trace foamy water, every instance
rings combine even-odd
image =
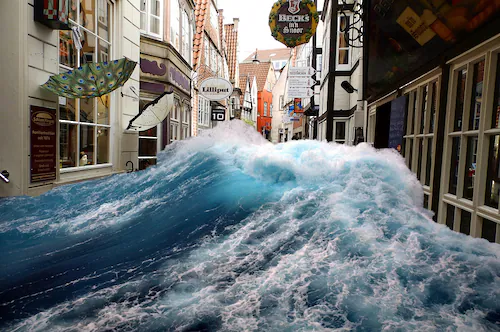
[[[310,331],[381,331],[483,331],[500,330],[500,252],[497,245],[450,231],[446,226],[434,224],[429,213],[421,208],[423,193],[418,181],[395,151],[377,151],[364,144],[354,147],[309,141],[296,141],[276,145],[270,144],[242,122],[234,121],[223,124],[199,137],[177,143],[161,154],[158,165],[145,171],[115,176],[106,179],[61,187],[37,198],[16,198],[0,201],[0,249],[4,254],[0,264],[0,329],[11,331]]]

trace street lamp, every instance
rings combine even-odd
[[[341,86],[346,92],[350,94],[354,92],[354,91],[358,92],[358,90],[353,87],[350,83],[344,80],[341,84]]]
[[[257,48],[255,54],[255,55],[253,60],[251,61],[255,64],[260,64],[260,62],[257,58]]]

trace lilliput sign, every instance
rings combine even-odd
[[[271,31],[273,37],[284,44],[288,47],[294,47],[301,44],[307,43],[314,34],[319,21],[319,17],[314,2],[310,0],[279,0],[274,4],[269,17],[269,24]]]
[[[206,79],[201,83],[200,88],[200,92],[203,96],[212,101],[222,100],[230,97],[233,91],[233,87],[231,83],[225,79],[219,77],[210,78]]]

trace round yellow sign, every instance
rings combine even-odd
[[[273,6],[269,16],[269,24],[272,36],[277,40],[289,47],[294,47],[308,42],[315,32],[319,21],[319,15],[313,1],[309,0],[278,0]]]

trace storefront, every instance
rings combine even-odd
[[[50,2],[36,0],[31,2],[23,1],[3,1],[1,7],[0,26],[5,33],[0,54],[2,69],[0,100],[3,107],[0,129],[3,144],[0,148],[0,169],[10,172],[9,183],[0,183],[0,196],[36,195],[62,184],[110,175],[124,170],[126,153],[134,150],[134,146],[127,143],[128,134],[123,130],[126,114],[134,115],[137,111],[136,103],[132,101],[124,102],[121,92],[135,86],[138,90],[139,32],[139,0],[101,0],[65,0]],[[89,64],[96,66],[100,63],[113,70],[110,77],[117,76],[115,61],[125,59],[134,70],[121,87],[119,81],[116,90],[96,98],[74,98],[62,97],[42,87],[51,76],[66,73],[70,75],[75,68]],[[71,27],[78,32],[79,38],[72,37]],[[75,39],[81,43],[81,47],[75,44]],[[89,87],[82,83],[83,90]],[[129,5],[136,2],[136,8]],[[54,6],[48,9],[42,6]]]
[[[498,14],[491,15],[492,1],[486,1],[480,6],[471,8],[464,2],[457,2],[451,9],[463,14],[465,26],[453,26],[451,17],[439,16],[444,13],[438,11],[434,17],[440,17],[447,30],[436,31],[426,26],[419,30],[423,34],[407,38],[403,29],[398,36],[399,43],[409,50],[413,47],[413,58],[404,54],[403,48],[392,48],[398,55],[389,59],[402,69],[391,67],[390,72],[383,72],[388,68],[383,61],[387,55],[379,24],[397,12],[397,8],[390,8],[384,17],[371,17],[371,41],[378,41],[377,45],[369,47],[368,89],[372,97],[369,105],[368,138],[376,148],[393,148],[399,151],[422,184],[424,192],[424,207],[435,212],[434,220],[458,232],[500,243],[499,180],[499,156],[500,129],[498,120],[500,116],[500,40]],[[417,21],[420,7],[408,1],[412,9],[400,12],[397,23],[407,31],[412,29],[402,17],[411,17]],[[425,53],[423,57],[414,58],[420,51]],[[428,51],[430,46],[434,53]]]
[[[157,153],[173,142],[191,137],[191,83],[190,76],[191,68],[175,50],[169,45],[143,36],[141,37],[140,76],[140,87],[141,107],[161,94],[166,91],[174,90],[174,107],[166,119],[155,128],[139,133],[139,169],[143,169],[150,165],[156,164]]]

